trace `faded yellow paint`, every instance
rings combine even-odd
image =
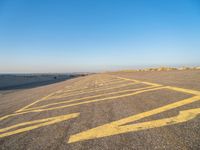
[[[86,104],[97,102],[109,100],[113,100],[116,99],[120,100],[119,98],[127,97],[139,94],[150,91],[154,91],[157,90],[166,88],[164,87],[157,87],[155,88],[148,89],[144,90],[138,91],[132,93],[126,94],[115,96],[103,98],[91,100],[80,102],[70,104],[56,107],[51,108],[41,109],[26,111],[25,113],[35,112],[39,112],[52,110],[64,108],[75,106]]]
[[[137,82],[149,85],[156,86],[161,86],[161,84],[154,83],[141,81],[127,78],[121,77],[117,77],[117,78],[129,81]]]
[[[107,82],[103,82],[103,85],[107,85],[106,86],[119,83],[123,82],[127,82],[125,80],[119,79],[117,80],[109,81]]]
[[[66,94],[62,94],[58,96],[52,96],[48,98],[50,99],[63,98],[64,97],[75,96],[83,94],[93,93],[94,92],[98,92],[102,91],[115,89],[120,88],[121,88],[132,85],[138,84],[140,83],[126,83],[128,84],[124,84],[117,86],[111,87],[98,89],[94,89],[85,91],[79,91],[75,93]]]
[[[182,88],[169,86],[167,86],[165,87],[171,90],[179,91],[180,92],[187,93],[195,95],[200,95],[200,91],[193,90],[189,89]]]
[[[200,112],[200,108],[180,111],[179,115],[173,117],[156,120],[128,125],[125,124],[129,123],[133,123],[135,121],[157,114],[189,104],[200,100],[200,92],[198,91],[176,87],[168,86],[164,86],[160,84],[147,82],[126,78],[114,76],[108,76],[106,75],[102,77],[100,76],[93,76],[89,78],[84,78],[71,86],[67,86],[65,89],[59,90],[48,95],[24,107],[12,114],[7,115],[0,118],[0,120],[6,119],[10,117],[21,115],[29,113],[34,113],[59,109],[86,104],[103,101],[110,100],[122,100],[119,98],[127,97],[146,92],[164,89],[167,89],[190,94],[195,95],[193,97],[170,104],[145,112],[138,114],[116,121],[82,132],[71,136],[68,142],[69,143],[98,138],[120,134],[148,129],[170,125],[179,123],[187,121],[197,116]],[[4,137],[16,134],[35,129],[41,127],[64,121],[69,119],[78,117],[79,113],[75,113],[71,114],[65,115],[55,117],[26,122],[14,125],[6,128],[0,129],[0,137]],[[62,98],[66,96],[76,96],[76,95],[108,90],[112,89],[121,88],[135,84],[144,84],[148,86],[146,87],[131,89],[123,90],[115,92],[110,92],[91,96],[78,98],[60,102],[56,102],[36,107],[33,106],[39,102],[49,100],[53,98]],[[94,90],[89,88],[89,81],[93,81],[93,85],[97,86]],[[116,86],[112,86],[113,84],[118,83],[122,83],[126,81],[131,81],[131,83],[121,84]],[[110,97],[99,98],[103,96],[108,96]],[[130,92],[132,93],[125,93]]]
[[[45,105],[40,106],[27,109],[26,108],[26,112],[28,110],[32,110],[39,109],[52,106],[61,104],[65,104],[78,101],[83,100],[85,100],[93,98],[97,98],[99,97],[112,95],[116,94],[120,94],[128,92],[132,92],[142,90],[154,88],[156,86],[149,86],[147,87],[139,88],[127,90],[125,90],[114,92],[107,93],[103,94],[99,94],[97,95],[91,96],[80,98],[70,100],[59,102],[52,103]]]
[[[32,108],[26,109],[17,113],[12,114],[1,117],[0,120],[3,120],[10,117],[24,114],[28,113],[39,112],[53,110],[64,108],[68,108],[69,107],[81,105],[86,104],[102,101],[111,100],[117,99],[120,100],[119,98],[127,97],[139,94],[150,91],[154,91],[156,90],[163,89],[166,87],[156,87],[152,88],[146,89],[138,91],[137,90],[136,88],[136,92],[131,93],[127,94],[124,94],[122,95],[109,97],[96,99],[84,101],[83,102],[79,102],[66,105],[60,106],[49,108],[44,109],[38,108],[40,109],[36,108]]]
[[[27,108],[29,107],[41,101],[41,100],[36,101],[26,106],[22,109],[19,110],[21,111],[16,111],[15,113],[4,116],[0,118],[0,121],[6,119],[10,117],[16,116],[28,113],[33,113],[40,112],[44,111],[53,110],[64,108],[80,105],[84,104],[93,103],[95,102],[109,100],[114,99],[121,98],[134,95],[139,94],[144,92],[156,90],[164,88],[165,87],[154,88],[156,89],[152,88],[156,86],[150,86],[148,87],[135,89],[129,90],[120,91],[122,92],[126,92],[137,91],[137,92],[132,93],[128,94],[124,94],[124,95],[108,97],[104,98],[98,99],[89,100],[84,102],[75,103],[67,105],[65,105],[57,107],[42,109],[40,108],[44,108],[42,106],[33,108]],[[79,98],[81,99],[77,99],[71,100],[71,102],[75,101],[84,100],[84,97],[83,99]],[[104,95],[95,95],[94,98],[97,97],[102,96]],[[112,93],[107,93],[110,94],[116,94],[119,92],[114,92]],[[85,97],[85,99],[89,98],[90,97]],[[147,90],[142,90],[142,89],[146,89]],[[58,102],[57,104],[61,104]],[[56,104],[55,102],[54,105],[56,105]],[[65,102],[68,103],[68,101]],[[50,106],[52,105],[50,104],[49,104]],[[139,90],[140,90],[142,91],[138,91]],[[90,98],[92,98],[91,96]],[[63,103],[64,105],[64,102]]]
[[[128,123],[132,123],[135,121],[163,112],[169,110],[188,104],[195,102],[200,100],[200,96],[194,96],[194,97],[183,100],[155,109],[135,115],[116,121],[85,131],[82,132],[74,135],[70,136],[68,143],[70,143],[87,140],[92,139],[99,138],[116,135],[124,133],[132,132],[147,129],[158,127],[175,124],[187,121],[194,118],[195,117],[199,114],[200,114],[200,108],[181,111],[178,115],[174,117],[156,120],[128,125],[124,125]]]
[[[48,96],[45,96],[42,98],[38,100],[37,100],[34,102],[16,111],[16,112],[20,112],[24,110],[29,107],[30,107],[35,104],[42,101],[47,100],[54,95],[58,94],[56,93],[61,93],[65,90],[59,90],[57,91],[56,91],[47,95]]]
[[[74,113],[70,114],[54,117],[43,119],[31,121],[18,124],[8,127],[1,129],[0,130],[0,138],[16,134],[31,130],[45,126],[57,123],[63,121],[69,120],[70,119],[75,118],[79,116],[79,113]],[[16,129],[12,131],[8,131],[11,130],[14,129]],[[27,125],[31,125],[29,126],[27,128],[27,126]],[[25,127],[22,126],[26,126],[26,127]]]
[[[50,94],[38,100],[37,100],[34,102],[16,111],[16,112],[20,112],[33,105],[39,102],[47,99],[56,93],[58,91],[55,92]]]
[[[30,107],[35,104],[42,101],[51,99],[52,98],[59,98],[63,96],[58,97],[60,96],[57,97],[53,95],[61,94],[59,95],[63,94],[61,93],[68,91],[66,90],[59,90],[57,91],[52,93],[38,100],[37,100],[34,102],[16,111],[16,112],[20,112],[24,110],[26,110],[26,108]],[[71,86],[68,87],[71,88],[70,90],[77,90],[83,89],[85,88],[80,88],[78,85],[79,89],[78,88],[74,88],[72,89]],[[78,83],[81,82],[81,83],[91,79],[87,79],[83,80],[85,81],[80,82],[82,81],[80,79],[78,82]]]

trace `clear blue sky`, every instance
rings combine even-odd
[[[57,72],[98,71],[134,68],[152,66],[175,66],[190,65],[188,66],[200,65],[200,0],[62,0],[0,0],[0,72]]]

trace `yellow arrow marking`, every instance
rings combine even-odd
[[[98,138],[115,135],[125,133],[136,131],[138,131],[151,128],[159,127],[172,124],[175,124],[187,121],[194,118],[196,116],[200,113],[200,108],[183,111],[177,116],[170,118],[163,119],[152,121],[134,124],[132,125],[125,125],[123,124],[131,123],[133,122],[141,119],[147,117],[163,112],[169,110],[188,104],[195,102],[200,100],[200,96],[194,96],[194,97],[183,100],[155,109],[135,115],[116,121],[97,127],[74,135],[70,136],[68,143],[71,143],[81,141]]]
[[[22,123],[8,127],[1,129],[0,130],[0,138],[16,134],[21,133],[27,131],[28,131],[41,127],[57,123],[63,121],[69,120],[70,119],[75,118],[79,116],[79,113],[74,113],[70,114],[54,117],[43,119],[27,122]],[[20,128],[18,127],[22,127],[23,128],[17,129],[9,132],[10,131],[9,130],[17,128]],[[32,126],[24,127],[24,129],[23,126],[28,126],[26,125],[30,125]],[[6,133],[1,133],[1,132],[5,132]],[[7,132],[5,131],[9,131]],[[37,125],[34,125],[35,124]]]

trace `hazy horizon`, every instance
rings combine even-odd
[[[111,71],[127,69],[134,69],[150,67],[171,66],[169,67],[190,66],[200,66],[200,7],[200,2],[197,0],[173,0],[163,1],[157,0],[147,1],[149,0],[133,1],[129,0],[125,1],[106,0],[98,1],[88,0],[84,1],[80,0],[70,1],[58,0],[60,1],[46,0],[42,1],[36,0],[32,1],[20,0],[1,0],[0,5],[0,73],[58,73],[81,72],[92,72]]]

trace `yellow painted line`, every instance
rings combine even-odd
[[[78,92],[82,91],[93,90],[95,88],[106,88],[104,87],[109,85],[110,87],[110,85],[119,83],[126,82],[124,80],[120,80],[120,81],[108,84],[103,84],[102,82],[102,85],[98,87],[94,87],[80,88],[68,90],[64,90],[61,92],[57,94],[61,94],[65,93],[63,94],[70,92],[69,94],[72,94],[74,92]],[[55,96],[57,96],[56,94]]]
[[[86,140],[99,138],[116,135],[120,134],[125,133],[143,130],[146,129],[154,128],[155,127],[159,127],[172,124],[176,124],[178,123],[187,121],[194,118],[195,117],[199,114],[200,114],[200,108],[196,109],[186,110],[188,111],[183,111],[177,116],[170,118],[151,121],[129,125],[124,125],[128,123],[132,123],[135,121],[157,114],[176,108],[182,106],[195,102],[200,100],[200,96],[194,96],[194,97],[186,99],[170,104],[145,112],[135,115],[116,121],[91,129],[70,136],[68,143],[72,143]]]
[[[112,82],[100,83],[104,86],[109,86],[115,84],[126,82],[128,81],[121,80],[117,80],[119,81]]]
[[[160,84],[154,83],[141,81],[140,80],[136,80],[122,77],[117,76],[117,78],[129,81],[138,82],[149,85],[159,86],[163,86]]]
[[[57,94],[60,94],[70,92],[72,92],[86,89],[90,89],[90,87],[80,87],[82,88],[78,87],[80,88],[73,88],[69,90],[64,90],[60,93]]]
[[[34,102],[16,111],[17,113],[22,111],[31,106],[41,101],[48,100],[49,97],[51,97],[56,94],[61,92],[62,91],[64,90],[58,90],[58,91],[51,93],[44,97],[38,100],[37,100]]]
[[[91,78],[90,80],[84,80],[84,82],[81,82],[77,85],[70,88],[64,90],[64,92],[67,92],[72,91],[85,89],[89,88],[88,85],[86,86],[87,83],[91,82]],[[84,86],[83,87],[83,85],[84,85]]]
[[[80,98],[70,100],[59,102],[49,104],[40,106],[39,107],[35,107],[24,110],[26,111],[35,110],[35,109],[39,109],[51,106],[60,104],[64,104],[78,101],[82,100],[86,100],[92,98],[96,98],[98,97],[111,95],[118,94],[122,93],[129,92],[137,91],[147,89],[153,88],[156,86],[150,86],[146,87],[133,89],[130,89],[121,91],[108,93],[102,94],[91,96]]]
[[[75,96],[83,94],[93,93],[94,92],[98,92],[102,91],[115,89],[124,87],[132,85],[138,84],[140,83],[127,83],[129,84],[125,84],[113,87],[99,89],[89,90],[85,92],[81,92],[68,94],[64,94],[59,96],[55,96],[49,97],[51,99],[64,98],[64,97]]]
[[[130,85],[137,84],[135,83],[126,83],[117,85],[112,85],[106,86],[108,85],[104,86],[92,87],[84,90],[80,90],[82,89],[73,92],[67,93],[63,92],[63,94],[69,94],[70,95],[76,93],[84,92],[88,92],[97,90],[108,89],[114,88],[127,86]]]
[[[118,96],[114,96],[105,98],[90,100],[82,102],[66,105],[61,106],[57,107],[50,108],[44,109],[34,109],[33,107],[33,110],[25,109],[22,111],[15,113],[4,116],[0,118],[0,121],[8,118],[14,116],[22,115],[23,114],[35,112],[39,112],[53,110],[64,108],[75,106],[79,105],[92,103],[102,101],[116,99],[124,97],[132,96],[138,94],[149,91],[160,90],[158,89],[163,89],[166,87],[155,87],[157,88],[153,88],[139,91],[129,94],[126,94]]]
[[[24,107],[16,111],[15,113],[3,116],[4,117],[0,117],[0,121],[6,119],[10,117],[19,115],[27,113],[25,112],[21,112],[27,109],[29,107],[41,101],[48,99],[48,97],[52,96],[53,95],[62,91],[64,89],[60,90],[59,90],[49,94],[46,96],[45,96],[42,98],[38,100],[37,100],[34,102],[28,105],[27,105]],[[80,81],[76,81],[76,83],[81,81],[83,80],[78,80]],[[31,112],[36,112],[34,111],[33,111]],[[71,85],[70,87],[72,87]]]
[[[25,110],[19,112],[16,112],[12,114],[9,114],[9,115],[5,115],[6,116],[0,117],[0,121],[4,120],[3,120],[14,116],[18,116],[19,115],[27,114],[27,112],[25,110],[27,110],[26,108]],[[32,110],[31,112],[34,113],[34,112],[38,112],[37,110]],[[28,113],[29,113],[29,112]]]
[[[54,105],[61,104],[61,102],[45,105],[33,108],[28,108],[41,101],[47,100],[55,94],[63,92],[65,90],[60,90],[50,94],[26,106],[12,114],[1,117],[0,120],[2,120],[10,117],[33,112],[39,112],[58,109],[70,107],[85,104],[108,100],[113,100],[124,97],[131,96],[145,92],[163,89],[169,89],[185,93],[193,94],[199,96],[196,96],[158,108],[153,110],[135,115],[116,121],[85,131],[71,136],[68,143],[71,143],[84,140],[91,139],[108,136],[119,134],[136,131],[147,129],[173,124],[184,122],[193,118],[197,116],[200,112],[199,108],[195,109],[191,109],[186,111],[182,111],[179,115],[174,117],[157,120],[140,123],[135,124],[131,125],[124,125],[127,123],[131,123],[134,121],[156,114],[188,104],[200,100],[200,92],[193,90],[180,88],[176,87],[166,86],[165,87],[155,83],[145,82],[137,80],[120,77],[114,77],[122,80],[131,81],[148,85],[153,86],[156,88],[147,89],[117,96],[113,96],[109,97],[96,99],[92,100],[87,100],[83,102],[78,102],[76,101],[83,100],[89,97],[80,98],[62,102],[63,104],[71,102],[76,102],[71,104],[51,108],[41,109],[42,108]],[[0,128],[0,132],[5,132],[2,134],[0,134],[0,137],[3,137],[23,132],[35,129],[44,126],[56,123],[62,121],[62,117],[58,116],[59,117],[46,118],[47,120],[44,119],[27,122],[22,123],[1,129]],[[80,88],[80,84],[86,84],[90,81],[95,80],[94,84],[103,83],[100,77],[91,76],[93,77],[87,78],[83,81],[79,82],[80,83],[75,85]],[[67,117],[71,118],[68,115],[64,115],[63,117],[65,121]],[[108,95],[112,95],[111,93],[116,93],[115,91],[110,93],[106,93]],[[99,90],[106,90],[105,86],[104,89],[96,89]],[[71,116],[73,119],[78,116]],[[75,86],[70,87],[70,89],[75,88]],[[32,125],[28,127],[23,127],[27,125]],[[117,87],[108,87],[113,89]],[[12,129],[17,129],[13,131],[9,131]],[[99,96],[95,95],[94,98]],[[80,115],[77,112],[76,115]],[[92,89],[89,93],[93,91]],[[23,128],[18,129],[19,127]]]
[[[177,91],[190,94],[196,95],[200,95],[200,91],[194,90],[183,88],[171,86],[165,86],[166,88]],[[142,81],[138,80],[131,79],[122,77],[116,77],[118,78],[131,81],[137,82],[150,85],[159,86],[163,86],[163,85],[155,83],[147,82]]]
[[[200,95],[200,91],[193,90],[189,89],[182,88],[169,86],[166,86],[166,88],[177,91],[191,94],[196,95]]]
[[[77,85],[68,87],[69,88],[64,88],[62,92],[70,92],[79,90],[88,89],[89,88],[88,85],[83,84],[85,83],[81,83],[81,85]],[[84,86],[83,87],[83,85],[84,85]]]
[[[20,112],[33,105],[39,102],[40,101],[44,100],[53,95],[58,91],[55,92],[50,94],[38,100],[37,100],[34,102],[16,111],[16,112]]]
[[[105,98],[103,98],[92,100],[85,101],[81,102],[75,103],[70,104],[56,107],[44,109],[39,109],[30,111],[26,111],[26,113],[29,113],[33,111],[34,112],[40,112],[45,111],[58,109],[70,107],[79,105],[92,103],[101,101],[110,100],[118,99],[120,100],[119,98],[127,97],[135,95],[146,92],[151,91],[163,89],[166,87],[158,87],[156,88],[148,89],[134,92],[132,93],[122,95],[109,97]]]
[[[119,79],[115,80],[106,82],[103,82],[104,85],[108,85],[117,83],[124,82],[124,80]]]
[[[74,84],[66,86],[64,89],[65,90],[71,89],[69,90],[78,88],[82,87],[83,89],[82,85],[86,86],[86,82],[87,84],[89,80],[90,81],[92,79],[81,79],[83,80],[76,81]]]
[[[6,115],[2,117],[0,117],[0,121],[1,121],[10,117],[15,116],[16,116],[16,113],[12,114]],[[17,115],[21,114],[21,113],[17,113]],[[24,113],[22,113],[22,114],[23,114]]]
[[[53,124],[63,121],[64,121],[74,118],[78,117],[80,113],[71,113],[73,114],[69,114],[55,117],[43,119],[32,121],[22,123],[8,127],[1,129],[0,128],[0,132],[4,132],[6,133],[0,133],[0,138],[5,137],[16,134],[32,130],[38,128]],[[6,132],[7,131],[13,129],[15,129],[16,128],[18,129],[9,132]],[[30,125],[32,126],[24,127],[22,126],[27,126],[25,125]],[[23,127],[19,129],[18,128],[20,127]],[[39,124],[36,124],[37,123]],[[35,124],[37,125],[34,125]]]

